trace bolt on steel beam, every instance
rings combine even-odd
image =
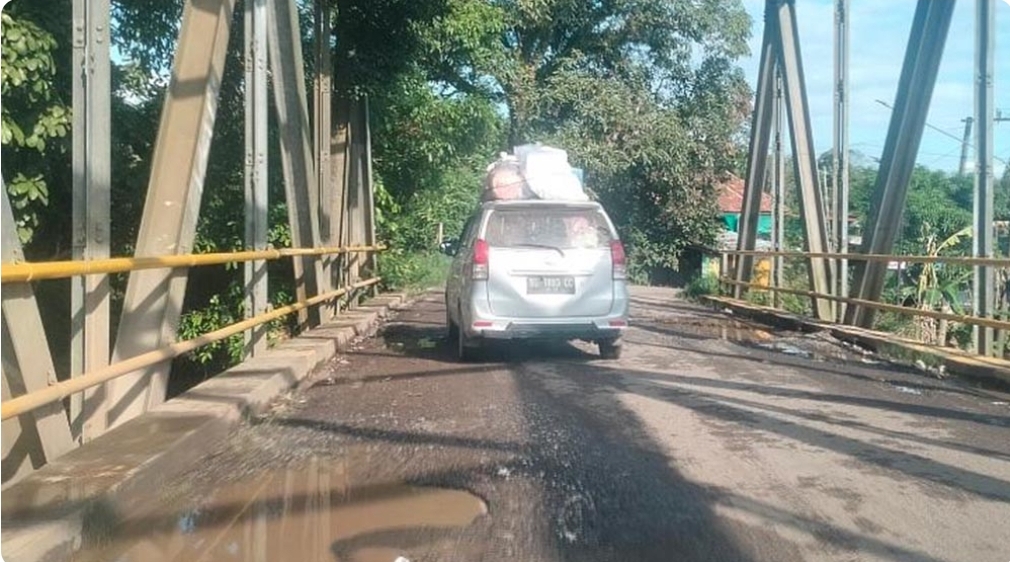
[[[900,78],[893,111],[877,176],[870,215],[861,249],[863,254],[891,254],[901,223],[909,182],[915,163],[954,7],[954,1],[936,2],[929,0],[919,0],[913,22]],[[887,272],[887,263],[859,262],[854,269],[853,294],[862,300],[879,301]],[[845,323],[872,328],[875,311],[867,307],[847,306]]]
[[[73,117],[72,142],[73,195],[72,200],[72,255],[75,260],[107,259],[110,255],[111,151],[110,0],[81,0],[73,3],[72,88]],[[71,280],[71,312],[70,375],[75,376],[103,367],[110,362],[110,285],[108,275],[80,276]],[[106,430],[107,387],[103,386],[72,397],[70,401],[71,428],[75,437],[86,443]]]

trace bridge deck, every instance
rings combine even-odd
[[[436,293],[402,312],[376,337],[313,375],[310,385],[257,421],[234,430],[227,443],[184,474],[150,490],[149,504],[115,516],[91,534],[105,546],[84,549],[80,560],[238,559],[359,560],[576,560],[824,560],[850,559],[977,560],[1007,558],[1006,523],[1010,516],[1010,396],[881,364],[824,336],[772,332],[677,300],[667,290],[639,289],[624,358],[617,362],[599,361],[589,346],[536,346],[493,350],[483,365],[456,364],[443,335],[444,310]]]

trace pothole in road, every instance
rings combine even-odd
[[[72,559],[83,562],[114,560],[118,562],[176,561],[333,560],[360,562],[392,562],[398,559],[412,559],[412,550],[424,546],[457,529],[463,529],[488,512],[484,500],[466,491],[399,484],[352,486],[342,462],[313,459],[305,465],[287,470],[264,473],[220,487],[195,504],[180,510],[155,509],[153,514],[124,522],[105,537],[87,541],[101,544],[79,551]]]

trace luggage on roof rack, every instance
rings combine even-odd
[[[485,175],[483,200],[504,200],[527,199],[534,197],[524,177],[518,160],[513,156],[502,153],[498,160],[489,165]]]
[[[539,144],[528,144],[514,147],[513,154],[501,153],[498,159],[488,166],[485,178],[485,192],[482,200],[540,199],[566,201],[588,201],[589,197],[586,193],[581,180],[581,171],[571,167],[565,150]]]

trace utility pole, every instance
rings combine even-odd
[[[837,252],[843,254],[848,253],[849,175],[849,118],[848,114],[849,104],[849,0],[837,0],[835,4],[834,95],[834,130],[832,180],[835,216],[834,223],[834,235]],[[836,265],[837,279],[837,296],[848,297],[848,259],[840,259]],[[844,320],[845,304],[838,302],[836,310],[836,320],[840,322]]]
[[[970,116],[962,120],[965,125],[959,167],[959,175],[964,175],[966,172],[966,167],[974,118]]]

